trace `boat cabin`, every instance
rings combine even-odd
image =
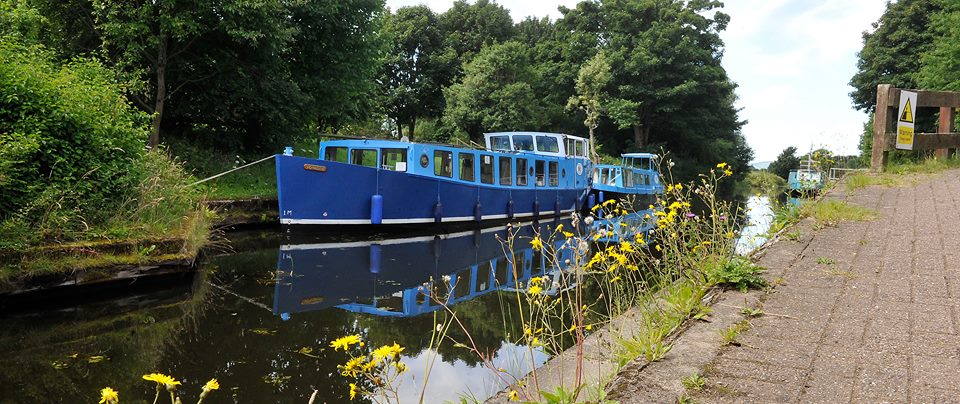
[[[512,152],[531,152],[536,154],[553,156],[588,157],[587,140],[583,138],[555,133],[531,132],[497,132],[485,134],[486,148],[491,151]]]
[[[593,176],[593,184],[602,188],[606,186],[618,188],[632,188],[659,187],[659,175],[657,169],[657,155],[649,153],[629,153],[622,155],[622,164],[618,166],[604,164],[595,166]]]
[[[497,147],[486,150],[476,150],[444,145],[415,143],[387,140],[343,140],[325,141],[320,144],[321,160],[337,162],[448,180],[463,183],[512,188],[578,188],[586,186],[586,177],[578,174],[583,172],[584,162],[575,162],[566,156],[586,157],[586,143],[584,139],[570,136],[546,133],[503,133],[499,134],[487,134],[487,143]],[[515,146],[519,152],[512,151]]]

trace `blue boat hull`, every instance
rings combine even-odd
[[[586,190],[547,188],[506,188],[471,184],[355,165],[302,157],[277,155],[276,162],[280,219],[282,224],[339,225],[462,223],[529,218],[535,219],[573,212],[585,198]]]

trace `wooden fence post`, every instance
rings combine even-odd
[[[954,107],[940,107],[939,112],[938,133],[950,133],[954,132],[955,112]],[[955,151],[957,149],[937,149],[935,153],[936,157],[945,159],[951,157],[951,151]]]
[[[871,164],[871,170],[875,172],[882,172],[887,162],[888,152],[885,148],[885,136],[888,132],[887,128],[889,121],[888,117],[890,104],[889,101],[890,90],[892,86],[889,84],[879,84],[877,90],[877,100],[874,115],[873,142]]]

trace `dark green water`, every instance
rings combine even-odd
[[[421,292],[423,283],[450,276],[455,312],[469,330],[480,351],[494,355],[494,364],[519,377],[549,358],[542,350],[530,350],[514,343],[521,336],[514,294],[497,291],[515,282],[499,240],[507,235],[504,227],[442,235],[367,239],[337,235],[289,235],[274,231],[229,234],[230,241],[207,255],[191,282],[167,290],[100,303],[0,319],[0,403],[96,402],[101,387],[109,386],[120,391],[122,402],[152,402],[154,389],[139,376],[160,371],[183,381],[184,402],[195,402],[199,386],[212,377],[218,378],[222,387],[204,403],[260,403],[273,402],[306,403],[316,388],[319,403],[348,402],[348,382],[336,369],[348,357],[327,347],[331,340],[347,334],[361,334],[370,346],[398,343],[406,348],[402,359],[410,368],[400,386],[401,402],[416,402],[420,393],[437,306]],[[467,349],[455,348],[449,341],[442,344],[426,392],[425,402],[457,401],[461,393],[485,399],[503,386]],[[544,273],[543,263],[524,240],[515,245],[518,262],[523,262],[520,280]],[[463,332],[453,327],[449,335],[459,341],[467,341]]]

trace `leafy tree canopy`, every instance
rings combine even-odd
[[[876,89],[879,84],[891,84],[895,87],[904,88],[917,88],[916,74],[921,69],[921,56],[932,49],[935,35],[932,29],[930,16],[935,14],[942,9],[941,0],[900,0],[895,2],[888,2],[884,13],[877,22],[873,23],[873,32],[863,32],[863,49],[858,53],[857,72],[852,78],[849,84],[855,89],[850,94],[854,107],[860,111],[872,112],[876,103]]]
[[[785,149],[778,155],[777,159],[768,166],[767,170],[775,174],[784,179],[787,179],[789,174],[790,170],[798,168],[800,163],[800,159],[796,154],[798,148],[791,146]]]

